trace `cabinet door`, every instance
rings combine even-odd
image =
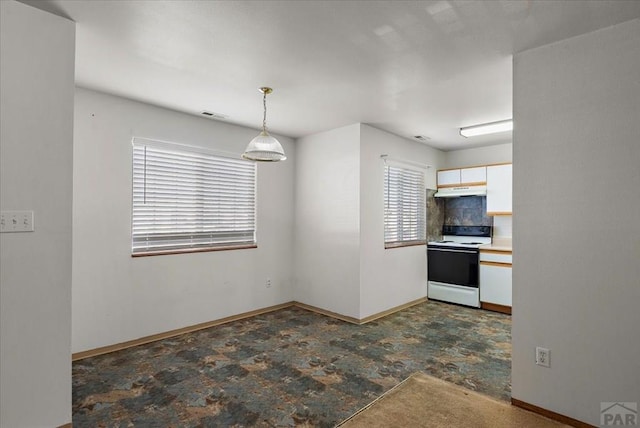
[[[512,307],[512,270],[511,265],[502,265],[488,264],[481,262],[480,267],[480,300],[483,302],[492,303]]]
[[[512,164],[487,166],[487,195],[486,199],[487,207],[487,213],[490,215],[508,215],[512,213]]]
[[[461,169],[461,183],[478,184],[482,183],[483,185],[486,181],[486,167],[474,167],[472,168],[465,168]]]
[[[437,172],[437,184],[439,187],[444,186],[456,185],[460,184],[460,169],[456,169],[454,170],[445,170]]]

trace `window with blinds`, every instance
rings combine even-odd
[[[423,171],[390,165],[386,165],[384,179],[384,198],[385,202],[384,217],[384,230],[385,248],[391,248],[401,246],[422,244],[426,243],[426,205],[424,179],[425,179]]]
[[[256,166],[253,162],[214,155],[191,147],[138,139],[133,140],[133,182],[132,255],[144,255],[252,247],[256,247]]]

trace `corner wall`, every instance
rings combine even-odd
[[[294,264],[295,274],[294,300],[346,316],[359,318],[359,295],[360,279],[359,264],[360,242],[360,214],[359,197],[361,191],[359,174],[360,164],[360,123],[304,137],[296,141],[295,260]]]
[[[514,58],[514,213],[513,290],[513,344],[512,397],[594,425],[600,425],[600,402],[640,402],[640,342],[638,338],[640,292],[640,19],[632,21],[517,54]],[[551,368],[535,366],[534,357],[535,346],[549,347]]]
[[[292,292],[293,230],[294,171],[295,147],[291,138],[278,137],[289,159],[284,162],[259,164],[257,176],[257,249],[234,250],[131,258],[131,213],[132,137],[143,137],[203,147],[236,155],[243,152],[247,144],[259,131],[218,121],[201,118],[85,89],[77,88],[75,97],[74,192],[73,217],[73,352],[79,352],[234,315],[290,301]],[[271,288],[266,287],[266,278],[271,280]]]
[[[0,206],[2,210],[33,210],[35,232],[0,234],[0,427],[25,428],[60,426],[71,421],[71,299],[72,243],[72,160],[75,23],[14,1],[0,1]]]

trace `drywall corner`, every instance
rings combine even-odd
[[[295,230],[294,235],[295,261],[294,300],[306,304],[353,318],[359,318],[359,297],[360,207],[359,203],[360,185],[360,124],[353,124],[344,127],[300,138],[296,142]]]

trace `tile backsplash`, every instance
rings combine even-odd
[[[442,239],[442,225],[468,225],[493,226],[494,222],[493,218],[486,214],[486,196],[475,196],[452,198],[436,198],[433,196],[437,191],[429,189],[427,192],[427,239],[430,241]],[[506,233],[507,226],[505,223],[503,228]]]
[[[444,203],[444,224],[465,226],[468,225],[489,226],[493,226],[493,218],[487,215],[486,204],[486,196],[470,196],[466,197],[447,198]]]
[[[430,241],[440,240],[442,235],[442,227],[444,223],[445,215],[445,207],[444,200],[434,197],[436,190],[428,189],[427,192],[427,240]]]

